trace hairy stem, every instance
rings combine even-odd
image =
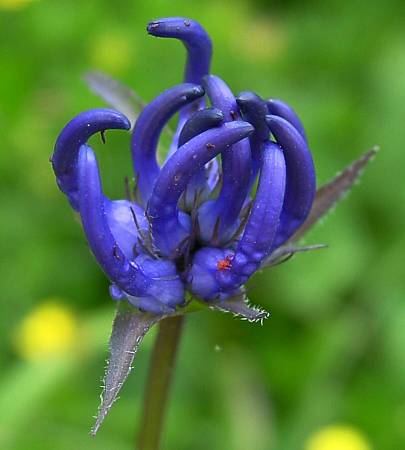
[[[159,450],[161,439],[168,397],[176,360],[176,357],[184,321],[184,316],[175,316],[169,317],[160,322],[158,334],[152,354],[144,401],[144,406],[138,438],[138,450]]]

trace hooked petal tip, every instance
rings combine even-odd
[[[224,118],[223,112],[216,108],[208,108],[199,110],[192,115],[185,123],[180,133],[178,140],[178,147],[181,147],[183,144],[199,134],[211,128],[219,126],[223,122]]]
[[[251,91],[243,91],[237,96],[236,101],[242,114],[242,117],[253,125],[255,129],[255,136],[261,141],[259,142],[268,140],[269,130],[267,125],[265,122],[265,117],[268,113],[267,106],[264,100],[257,94]],[[256,148],[258,144],[256,142],[252,150],[254,161],[257,157],[257,154],[260,150]]]
[[[110,109],[99,108],[86,111],[81,113],[71,120],[63,129],[59,135],[55,145],[54,152],[51,159],[59,188],[67,195],[73,207],[77,210],[78,206],[77,199],[77,160],[80,147],[85,144],[90,137],[96,133],[111,129],[118,129],[129,130],[131,126],[130,122],[124,115],[117,111]]]
[[[284,118],[276,115],[266,115],[265,118],[267,125],[272,133],[274,134],[277,140],[283,135],[287,135],[303,144],[306,148],[307,146],[305,138],[295,126],[290,122]]]
[[[265,118],[266,123],[272,133],[275,134],[283,133],[284,132],[291,133],[295,136],[300,136],[297,138],[301,140],[302,137],[293,125],[285,119],[279,116],[273,115],[266,115]],[[277,140],[277,135],[276,137]]]
[[[189,99],[196,99],[205,95],[205,89],[202,87],[204,86],[196,85],[191,85],[189,91],[185,93],[186,98]]]
[[[152,21],[147,24],[146,30],[148,33],[153,35],[153,31],[157,28],[159,27],[159,22],[155,21]]]
[[[196,28],[201,28],[200,24],[194,20],[182,17],[170,17],[153,20],[148,23],[146,29],[148,34],[159,37],[175,37],[181,34],[187,33],[194,32]]]
[[[190,82],[195,82],[200,83],[201,77],[210,72],[210,65],[212,53],[212,43],[210,38],[206,31],[197,21],[182,17],[169,17],[155,20],[150,22],[147,27],[147,32],[151,35],[157,37],[178,39],[185,45],[188,54],[184,80]]]
[[[251,91],[243,91],[239,93],[240,94],[236,97],[236,101],[239,106],[252,102],[265,102],[257,94]]]
[[[220,121],[224,120],[224,116],[223,112],[219,109],[214,107],[209,107],[211,108],[206,108],[207,114],[209,113],[210,117],[219,121]]]
[[[277,116],[283,118],[292,124],[302,136],[306,141],[306,134],[302,123],[300,119],[296,113],[291,106],[284,102],[280,100],[276,99],[270,99],[266,102],[268,110],[271,115]]]

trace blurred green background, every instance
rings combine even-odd
[[[88,70],[101,70],[133,87],[145,101],[181,80],[185,55],[179,42],[149,38],[144,29],[149,20],[168,15],[187,16],[200,20],[214,39],[213,73],[225,78],[235,92],[251,89],[262,95],[281,98],[293,105],[305,123],[321,184],[362,153],[377,143],[382,149],[348,198],[307,237],[306,243],[329,243],[330,249],[298,256],[289,262],[255,277],[250,284],[250,298],[271,311],[272,317],[261,326],[240,321],[224,314],[206,312],[188,316],[167,423],[163,449],[304,450],[398,450],[405,447],[405,278],[404,274],[405,214],[404,161],[405,125],[405,32],[402,1],[293,1],[240,0],[231,2],[178,0],[136,1],[49,1],[0,0],[0,256],[0,449],[11,450],[133,449],[153,334],[148,335],[121,396],[95,440],[87,435],[97,408],[114,305],[108,296],[108,283],[90,255],[79,224],[56,185],[48,159],[58,132],[69,119],[82,110],[105,105],[87,89],[82,76]],[[124,175],[131,175],[128,134],[111,131],[106,147],[95,141],[108,194],[122,197]],[[352,436],[364,436],[369,446],[355,447],[344,441],[315,446],[308,443],[313,435],[331,425],[352,427]]]

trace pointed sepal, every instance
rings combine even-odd
[[[300,253],[323,249],[329,247],[325,244],[312,244],[314,245],[301,246],[287,245],[280,247],[273,252],[262,264],[260,268],[263,269],[279,265],[287,261],[292,258],[295,254]]]
[[[334,207],[350,191],[353,186],[359,179],[363,171],[367,165],[375,156],[379,149],[377,146],[368,151],[338,174],[329,182],[318,189],[309,216],[303,224],[289,240],[290,243],[298,241],[306,233]]]
[[[214,310],[217,310],[233,314],[234,316],[250,322],[259,322],[261,323],[270,316],[270,313],[263,309],[256,306],[250,304],[247,298],[243,292],[239,295],[216,303],[211,303],[209,307]]]
[[[108,414],[131,370],[133,362],[139,348],[141,342],[146,334],[152,326],[167,316],[165,315],[154,315],[150,313],[141,312],[131,306],[125,301],[119,301],[116,314],[113,323],[112,332],[109,344],[110,356],[105,374],[103,391],[101,397],[101,403],[96,417],[96,421],[91,431],[91,435],[95,436],[101,425]]]

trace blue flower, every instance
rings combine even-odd
[[[137,203],[133,199],[111,200],[103,194],[96,156],[86,142],[93,134],[112,129],[130,130],[131,126],[127,118],[119,112],[108,109],[95,109],[80,114],[67,124],[58,137],[52,158],[52,162],[58,186],[81,217],[83,228],[92,252],[111,283],[110,294],[115,299],[126,299],[139,309],[158,314],[169,313],[186,304],[186,292],[205,302],[220,302],[240,295],[246,282],[278,248],[287,242],[305,221],[311,209],[315,193],[315,170],[302,124],[293,110],[281,100],[264,100],[252,92],[242,92],[236,98],[224,81],[210,73],[212,46],[209,36],[197,21],[181,18],[167,18],[150,22],[146,30],[153,36],[179,39],[186,46],[187,56],[184,83],[163,92],[142,110],[132,130],[131,151],[137,190]],[[179,112],[179,122],[165,163],[160,167],[156,157],[160,134],[171,118]]]

